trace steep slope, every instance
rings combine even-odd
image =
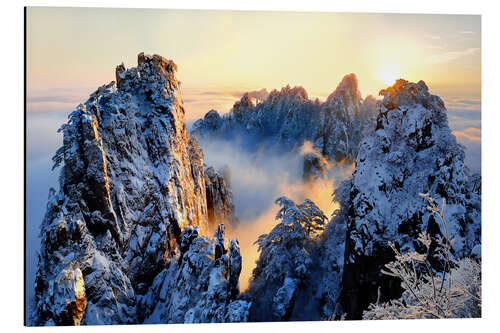
[[[449,130],[444,102],[438,97],[430,94],[424,82],[412,83],[399,79],[393,86],[380,92],[383,98],[377,120],[376,130],[361,143],[353,177],[340,191],[344,191],[347,198],[343,203],[342,209],[347,216],[348,222],[343,279],[342,301],[343,307],[349,318],[358,319],[369,303],[377,301],[379,287],[382,301],[400,296],[399,282],[380,273],[383,266],[395,257],[388,245],[389,240],[404,253],[418,249],[416,240],[420,232],[426,232],[435,238],[445,233],[443,227],[426,208],[427,204],[418,193],[428,193],[439,202],[445,197],[447,203],[446,218],[450,237],[453,241],[452,251],[456,257],[471,256],[475,247],[480,246],[480,195],[472,190],[467,169],[464,164],[464,151]],[[440,269],[437,262],[435,268]]]
[[[211,207],[212,211],[222,209],[226,215],[216,221],[209,221],[206,189],[220,199],[229,192],[221,178],[216,187],[206,183],[202,152],[195,139],[189,138],[184,121],[185,113],[175,73],[177,68],[173,62],[156,55],[151,56],[141,53],[138,57],[138,67],[127,69],[121,64],[116,70],[116,81],[101,87],[70,115],[68,123],[62,126],[65,141],[54,157],[55,165],[62,164],[59,192],[51,191],[46,214],[41,226],[41,247],[36,283],[34,322],[40,325],[104,324],[137,323],[144,319],[144,314],[153,311],[157,304],[144,299],[161,273],[165,281],[181,270],[185,276],[193,274],[192,281],[208,280],[216,269],[220,280],[234,278],[230,269],[233,258],[239,257],[239,248],[233,245],[225,262],[219,263],[222,259],[211,251],[212,239],[203,236],[216,229],[228,214],[226,206]],[[229,303],[238,293],[232,292],[212,301],[222,308],[217,312],[227,314]],[[182,251],[178,248],[184,240],[182,229],[196,230],[195,249],[189,242]],[[188,258],[199,260],[199,269],[185,270]],[[170,297],[175,297],[177,291],[194,286],[185,285],[169,289]],[[183,305],[175,304],[161,311],[174,312]],[[184,317],[166,316],[171,321],[185,321]],[[219,243],[224,241],[219,231]],[[224,198],[229,205],[231,198]],[[209,315],[202,318],[212,320]],[[214,320],[222,320],[220,315]]]
[[[226,180],[228,179],[227,174],[223,176],[223,170],[219,172],[212,167],[206,168],[204,173],[205,179],[207,204],[208,220],[211,225],[228,224],[234,226],[236,225],[238,221],[234,214],[233,194]]]
[[[375,99],[370,96],[363,100],[358,89],[357,79],[354,74],[346,75],[334,91],[323,104],[318,100],[310,100],[304,88],[286,86],[279,91],[273,90],[266,99],[255,104],[251,97],[247,93],[235,104],[230,112],[221,116],[214,110],[209,111],[205,116],[194,123],[192,133],[201,140],[209,140],[213,138],[224,139],[239,139],[244,147],[250,151],[255,151],[260,147],[279,147],[285,151],[290,151],[303,145],[305,141],[313,142],[316,149],[329,159],[334,159],[355,158],[361,137],[366,134],[367,129],[373,128],[375,116]]]

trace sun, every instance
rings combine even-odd
[[[390,85],[394,84],[396,80],[402,78],[403,74],[402,76],[400,68],[397,64],[387,63],[381,66],[379,70],[376,74],[377,79],[386,84]]]

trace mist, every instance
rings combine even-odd
[[[242,257],[242,271],[240,277],[240,291],[246,290],[259,254],[254,243],[261,234],[269,233],[278,222],[274,219],[279,209],[275,202],[278,197],[285,196],[299,203],[310,198],[329,218],[338,205],[334,199],[333,194],[335,187],[352,174],[354,164],[340,162],[336,163],[327,163],[328,170],[324,178],[314,181],[303,182],[303,156],[307,153],[320,154],[312,149],[312,144],[306,141],[303,146],[289,152],[284,152],[275,147],[269,148],[261,148],[256,151],[248,151],[240,140],[226,141],[216,140],[202,140],[200,144],[204,152],[205,163],[218,169],[229,168],[229,182],[234,197],[235,213],[239,220],[239,224],[228,231],[228,236],[239,240]]]
[[[25,294],[27,305],[26,309],[28,316],[31,309],[30,305],[34,296],[34,284],[37,265],[37,252],[39,251],[40,243],[39,233],[42,220],[45,213],[49,190],[51,187],[58,188],[58,181],[59,169],[52,170],[52,162],[51,158],[62,143],[62,135],[58,134],[57,129],[66,121],[66,113],[27,113],[26,124],[27,135],[26,140],[26,201],[25,222],[26,244],[25,252],[26,260],[26,294]]]

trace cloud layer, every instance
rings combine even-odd
[[[465,147],[465,160],[466,164],[473,173],[481,173],[481,100],[477,97],[452,97],[444,97],[443,99],[448,110],[448,119],[449,125],[457,139],[457,141]]]
[[[442,64],[450,62],[466,56],[468,56],[476,54],[480,52],[480,48],[468,48],[464,50],[454,51],[450,51],[437,54],[433,55],[428,58],[429,62],[436,64]]]

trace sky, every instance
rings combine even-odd
[[[128,67],[136,66],[138,53],[159,54],[176,62],[188,122],[195,120],[213,108],[224,114],[245,91],[279,89],[287,84],[304,86],[310,97],[327,98],[345,74],[356,73],[362,95],[375,94],[401,77],[414,82],[424,79],[432,93],[442,97],[448,109],[449,124],[457,138],[466,148],[466,163],[474,173],[481,170],[481,16],[459,15],[427,15],[296,12],[214,11],[191,10],[66,8],[32,7],[27,9],[26,51],[27,65],[27,233],[29,244],[36,244],[39,224],[43,216],[49,187],[57,185],[57,171],[51,171],[51,158],[63,140],[56,131],[71,111],[99,86],[114,80],[115,67],[122,62]],[[28,262],[33,263],[36,255],[36,245],[27,252]],[[30,279],[35,268],[30,264],[28,268]]]
[[[195,10],[75,8],[33,7],[27,11],[27,67],[29,112],[60,111],[72,108],[97,87],[114,79],[114,68],[122,62],[128,67],[136,66],[138,52],[155,53],[175,61],[179,68],[178,76],[183,84],[182,92],[188,109],[187,118],[197,118],[211,107],[225,113],[244,91],[265,88],[269,90],[290,84],[304,86],[311,96],[325,97],[332,92],[345,74],[356,72],[363,97],[369,94],[377,95],[380,90],[393,83],[395,72],[409,81],[425,80],[435,94],[455,97],[480,98],[480,16],[462,15],[425,15],[304,12],[209,11]]]

